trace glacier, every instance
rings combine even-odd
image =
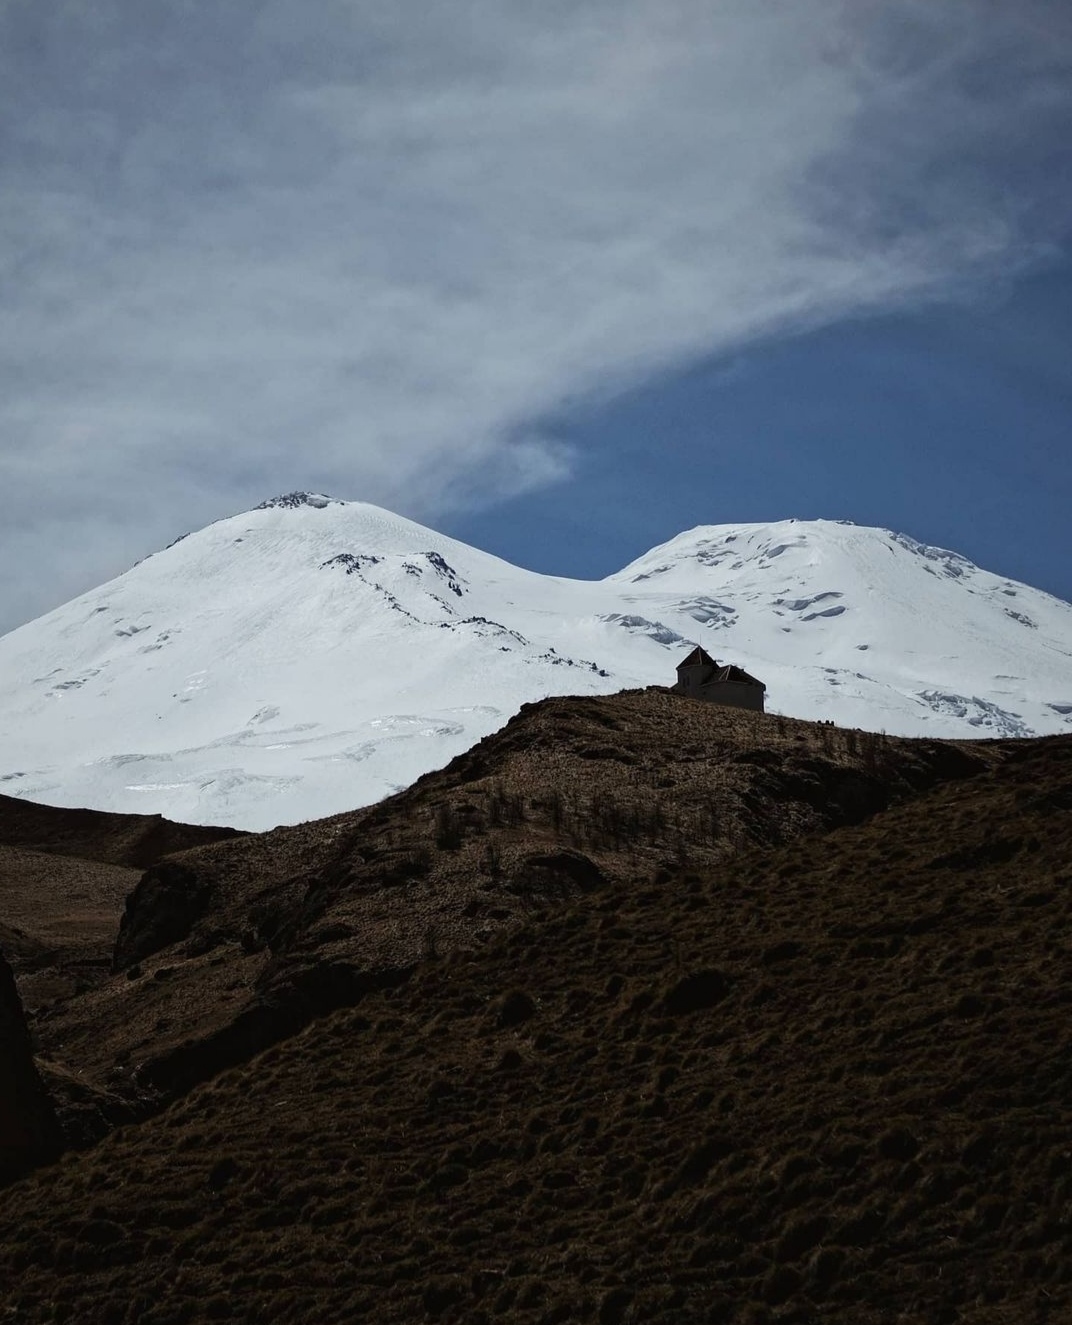
[[[521,704],[555,694],[589,694],[673,682],[675,665],[695,643],[765,680],[768,711],[903,735],[964,738],[1017,737],[1072,731],[1072,605],[981,568],[960,555],[890,531],[830,519],[704,526],[684,532],[601,581],[576,580],[531,572],[368,503],[294,492],[184,536],[115,579],[0,638],[0,792],[54,804],[143,813],[258,830],[355,808],[403,788],[504,724]]]

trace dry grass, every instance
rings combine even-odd
[[[0,1301],[17,1321],[479,1321],[948,1323],[1015,1325],[1072,1319],[1072,877],[1072,741],[1058,739],[982,748],[977,777],[943,784],[942,771],[969,771],[938,749],[888,742],[865,756],[797,723],[670,746],[659,769],[656,700],[593,701],[620,724],[594,745],[583,701],[555,701],[521,718],[499,738],[385,807],[303,831],[320,865],[283,886],[275,947],[245,952],[230,940],[177,964],[232,973],[258,967],[257,998],[283,1000],[319,967],[369,971],[368,954],[415,951],[395,988],[357,987],[336,974],[338,999],[357,1001],[195,1088],[163,1112],[6,1191],[0,1228]],[[866,821],[819,832],[833,820],[858,817],[861,800],[822,800],[875,783],[894,804]],[[514,909],[456,928],[437,891]],[[707,807],[717,828],[676,852],[673,826]],[[625,824],[582,811],[611,793]],[[245,924],[248,893],[221,899]],[[553,853],[573,852],[573,865],[532,866]],[[126,988],[171,986],[146,971]],[[651,832],[651,807],[662,801],[665,827]],[[378,914],[384,938],[358,929]]]
[[[396,983],[430,955],[480,948],[500,932],[541,920],[595,888],[632,886],[658,875],[710,869],[751,845],[772,846],[860,818],[948,777],[978,772],[998,749],[900,741],[698,704],[656,690],[600,699],[556,699],[528,707],[502,731],[400,795],[362,812],[187,851],[151,869],[127,908],[116,956],[121,975],[87,996],[48,1008],[36,1026],[42,1053],[145,1101],[166,1098],[371,988]]]

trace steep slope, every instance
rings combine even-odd
[[[748,668],[767,682],[769,706],[779,712],[909,735],[1016,736],[1067,730],[1072,722],[1072,606],[984,571],[957,556],[887,532],[824,521],[704,527],[682,535],[601,583],[538,576],[372,506],[295,493],[190,535],[113,581],[0,639],[0,722],[6,735],[0,783],[11,794],[57,803],[120,810],[160,810],[182,820],[264,828],[371,803],[440,765],[500,725],[524,702],[557,693],[606,693],[633,686],[672,683],[676,663],[693,641]]]
[[[68,809],[34,803],[21,798],[0,795],[0,846],[28,850],[121,867],[144,869],[164,856],[205,844],[238,836],[237,830],[226,827],[195,825],[172,821],[159,815],[120,814],[81,809]]]
[[[673,871],[566,899],[463,956],[428,955],[404,986],[377,992],[191,1094],[168,1111],[9,1189],[0,1210],[0,1303],[20,1322],[137,1320],[162,1325],[204,1318],[251,1321],[634,1322],[751,1325],[1055,1324],[1072,1317],[1072,1042],[1068,1021],[1072,858],[1072,738],[1007,744],[972,778],[939,785],[863,822],[775,847],[748,847],[720,866]]]
[[[984,756],[951,744],[862,737],[770,715],[747,714],[701,705],[657,690],[606,697],[558,698],[525,708],[506,728],[410,789],[370,809],[174,854],[147,871],[127,901],[115,946],[115,975],[74,998],[39,1008],[35,1026],[42,1054],[103,1089],[117,1090],[150,1107],[299,1028],[310,1018],[373,989],[403,982],[426,955],[484,946],[496,935],[600,889],[637,884],[687,863],[707,868],[751,843],[776,844],[860,818],[945,780],[976,776],[1006,751],[996,743]]]
[[[108,808],[157,809],[191,822],[222,821],[259,828],[367,803],[407,784],[504,722],[523,700],[550,692],[616,688],[591,662],[571,659],[520,636],[501,620],[503,608],[520,616],[558,602],[555,585],[371,506],[309,498],[269,505],[194,533],[111,583],[0,640],[3,727],[10,735],[4,753],[4,789],[33,798]]]
[[[37,1165],[54,1159],[60,1150],[61,1139],[52,1104],[46,1093],[33,1061],[31,1040],[12,970],[0,951],[0,1187],[18,1178]]]
[[[22,1010],[12,1010],[19,1001],[33,1023],[51,1009],[89,992],[108,977],[125,898],[137,884],[144,870],[171,852],[239,836],[234,830],[178,824],[157,816],[120,815],[40,805],[0,795],[0,966],[17,980],[18,996],[6,989],[8,1026],[21,1025]],[[55,1063],[43,1063],[46,1083],[57,1109],[64,1141],[80,1145],[98,1137],[126,1113],[126,1104],[85,1079],[76,1066],[70,1073]],[[0,1076],[28,1109],[41,1111],[41,1126],[55,1126],[51,1105],[45,1106],[37,1078],[6,1062]],[[30,1053],[24,1026],[21,1040],[8,1038],[8,1054]],[[15,1108],[15,1094],[0,1109]]]
[[[1021,736],[1066,730],[1072,725],[1072,606],[1044,593],[983,570],[955,552],[925,545],[899,533],[830,521],[785,521],[770,525],[716,526],[694,529],[647,554],[609,579],[628,591],[638,608],[666,612],[667,601],[709,630],[707,649],[762,661],[760,673],[780,710],[807,717],[833,717],[839,724],[907,734]],[[719,601],[706,597],[718,584]]]
[[[125,898],[148,867],[172,853],[241,836],[233,829],[179,824],[157,816],[125,815],[41,805],[19,798],[0,796],[0,946],[6,951],[20,977],[33,970],[37,995],[46,987],[92,978],[92,968],[108,965]]]

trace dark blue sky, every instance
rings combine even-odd
[[[649,547],[692,525],[823,517],[881,525],[960,551],[985,567],[1072,600],[1072,263],[1066,257],[988,299],[848,322],[709,361],[613,400],[546,421],[552,434],[579,447],[578,469],[574,480],[447,523],[452,534],[536,570],[589,577],[612,572]]]

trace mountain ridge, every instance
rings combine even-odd
[[[1052,734],[1072,730],[1072,607],[1049,595],[983,570],[958,554],[888,531],[831,520],[696,526],[595,582],[539,575],[370,504],[296,491],[186,535],[107,584],[0,638],[0,721],[7,735],[0,791],[29,799],[259,829],[373,803],[470,747],[528,701],[560,693],[594,694],[672,682],[676,663],[696,643],[765,680],[772,710],[859,728],[947,738]]]
[[[13,959],[45,1060],[72,1071],[108,1099],[101,1112],[114,1118],[124,1107],[152,1108],[338,1006],[407,980],[429,953],[480,949],[500,933],[609,889],[643,887],[644,880],[686,869],[706,871],[751,848],[766,849],[867,820],[886,807],[925,796],[938,786],[977,779],[1009,759],[1014,742],[975,744],[882,737],[695,702],[655,688],[607,696],[555,697],[530,705],[471,750],[377,805],[257,835],[175,825],[174,851],[151,859],[143,873],[105,874],[99,865],[117,859],[115,815],[27,806],[36,850],[79,851],[77,892],[55,856],[55,886],[44,887],[24,859],[17,922],[29,937],[67,932],[51,968],[40,952]],[[0,819],[0,854],[14,855],[28,837],[17,815]],[[85,905],[66,901],[67,895],[94,897],[92,926],[85,924]],[[110,971],[98,960],[110,932]]]

